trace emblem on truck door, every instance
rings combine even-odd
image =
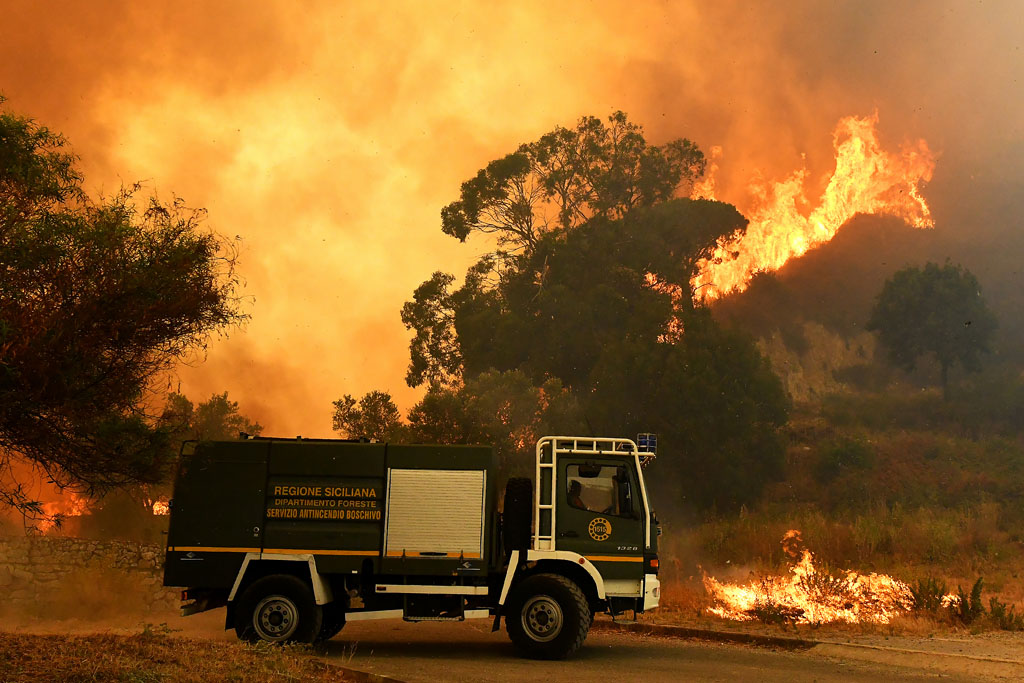
[[[590,522],[588,530],[590,535],[594,540],[599,541],[607,540],[610,536],[612,529],[610,522],[605,518],[599,517],[594,519]]]

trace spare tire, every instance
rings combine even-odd
[[[507,553],[513,550],[524,550],[529,549],[532,535],[532,518],[533,506],[532,502],[533,484],[529,478],[509,478],[505,489],[504,506],[502,517],[502,539],[505,552]]]

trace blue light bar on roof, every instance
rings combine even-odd
[[[657,434],[651,433],[639,433],[637,439],[638,452],[643,453],[648,453],[654,455],[657,453]]]

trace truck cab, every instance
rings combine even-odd
[[[616,619],[657,607],[659,596],[656,518],[649,506],[643,469],[655,456],[651,437],[637,439],[543,436],[536,445],[534,479],[509,479],[499,499],[494,458],[490,447],[384,444],[330,440],[252,438],[227,442],[199,442],[183,455],[172,502],[164,585],[183,587],[183,615],[226,606],[225,627],[250,640],[311,642],[332,637],[349,621],[379,618],[432,621],[490,617],[496,631],[504,618],[508,634],[521,653],[535,658],[563,658],[582,645],[595,613],[610,613]]]

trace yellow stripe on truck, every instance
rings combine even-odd
[[[302,554],[325,555],[348,556],[378,556],[380,551],[374,550],[338,550],[316,549],[282,549],[266,548],[261,551],[265,554]]]
[[[417,552],[389,551],[386,557],[411,557],[434,558],[453,558],[476,559],[480,558],[480,553],[440,552],[427,552],[429,551]]]
[[[378,556],[380,551],[372,550],[339,550],[317,549],[275,549],[268,548],[261,550],[265,554],[302,554],[325,555],[358,556]],[[234,553],[260,553],[261,548],[241,547],[186,546],[167,547],[169,552],[212,552],[223,553],[227,552]]]
[[[585,556],[586,559],[592,562],[632,562],[643,563],[643,556]]]
[[[168,547],[168,551],[175,552],[237,552],[241,553],[256,552],[260,552],[260,548],[234,547],[193,546],[176,546],[174,547]]]

